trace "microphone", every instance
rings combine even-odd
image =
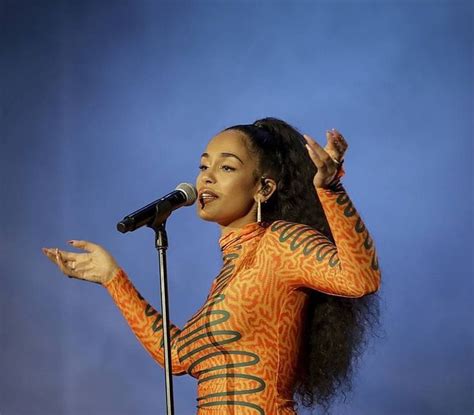
[[[161,198],[130,214],[125,216],[123,220],[117,223],[117,230],[122,233],[131,232],[145,225],[150,225],[155,223],[159,224],[165,221],[174,210],[184,206],[192,205],[197,200],[197,192],[194,186],[188,183],[182,183],[177,186],[175,190],[169,193]]]

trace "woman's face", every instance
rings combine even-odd
[[[256,202],[254,198],[260,186],[255,174],[257,167],[257,162],[247,146],[246,136],[238,130],[228,130],[220,133],[211,139],[201,157],[199,174],[196,181],[198,193],[197,213],[204,220],[215,222],[224,227],[237,228],[256,221]]]

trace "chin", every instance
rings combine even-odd
[[[205,221],[211,222],[215,222],[217,221],[213,218],[207,215],[204,215],[198,214],[199,218]]]
[[[213,222],[217,222],[217,218],[211,213],[203,209],[198,206],[196,212],[199,218],[205,221]]]
[[[205,210],[198,207],[197,210],[197,214],[199,218],[205,221],[216,223],[221,226],[225,226],[229,225],[232,221],[227,218],[220,217],[217,215]]]

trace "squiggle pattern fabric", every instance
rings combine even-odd
[[[197,414],[202,415],[214,414],[265,415],[295,415],[293,389],[298,361],[308,289],[345,297],[358,297],[377,291],[380,283],[380,274],[374,245],[363,222],[341,185],[337,190],[317,190],[335,240],[335,245],[323,235],[309,226],[281,221],[264,226],[255,222],[229,234],[219,240],[223,256],[223,267],[213,283],[206,301],[199,311],[180,329],[171,324],[172,372],[177,375],[188,374],[198,379]],[[121,269],[106,287],[134,333],[145,348],[158,363],[163,365],[162,316],[136,290]]]

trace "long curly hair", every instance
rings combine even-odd
[[[352,380],[356,366],[367,345],[370,335],[376,335],[379,324],[379,299],[376,293],[359,298],[346,298],[329,295],[309,289],[306,319],[304,327],[302,348],[300,352],[297,379],[295,386],[295,397],[297,402],[308,408],[315,408],[319,406],[326,414],[336,398],[346,398],[346,394],[352,390]],[[304,137],[293,127],[284,121],[274,118],[265,118],[246,125],[233,125],[225,130],[237,130],[245,135],[250,152],[256,155],[257,163],[256,179],[263,176],[274,178],[277,183],[277,189],[266,203],[262,205],[262,216],[266,222],[284,220],[308,225],[320,231],[334,242],[333,237],[321,204],[314,189],[313,180],[317,170],[306,149]]]

